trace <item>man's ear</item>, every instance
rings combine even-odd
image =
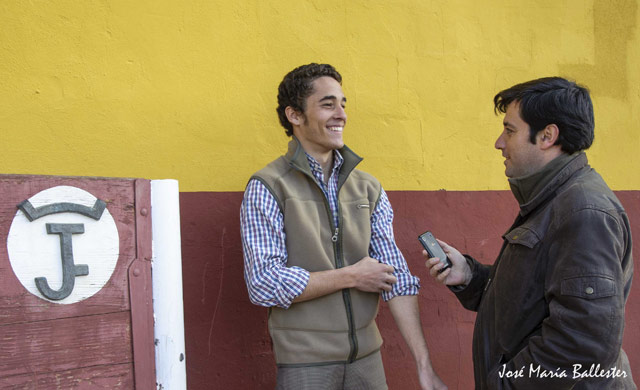
[[[559,136],[559,130],[556,124],[549,124],[543,129],[538,133],[539,140],[541,149],[544,150],[548,149],[556,144]]]
[[[288,105],[285,109],[285,114],[289,122],[293,125],[299,126],[303,123],[304,117],[302,113],[296,110],[292,107]]]

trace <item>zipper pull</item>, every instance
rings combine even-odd
[[[336,227],[335,232],[331,239],[331,241],[335,243],[336,241],[337,243],[338,238],[339,228]]]

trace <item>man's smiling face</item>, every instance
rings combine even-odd
[[[307,153],[315,157],[325,156],[334,150],[342,148],[344,144],[342,136],[347,117],[345,110],[346,99],[342,90],[340,83],[331,77],[324,76],[313,81],[313,93],[307,97],[304,111],[298,124],[294,126],[294,134],[298,139]]]

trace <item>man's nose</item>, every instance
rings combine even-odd
[[[340,105],[338,105],[338,107],[335,113],[335,117],[346,121],[347,117],[347,115],[345,109]]]
[[[494,147],[499,150],[500,150],[504,149],[505,145],[504,140],[504,133],[501,133],[500,135],[495,142]]]

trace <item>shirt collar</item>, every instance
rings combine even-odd
[[[320,180],[322,177],[322,169],[318,161],[312,156],[305,152],[309,165],[314,176]],[[334,150],[333,153],[334,159],[333,164],[332,173],[335,174],[339,171],[342,166],[344,159],[341,154],[338,150]]]

